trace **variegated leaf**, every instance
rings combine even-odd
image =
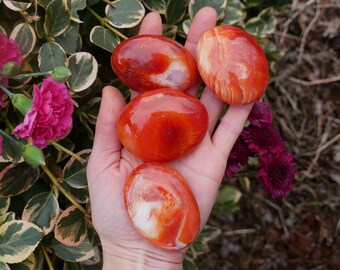
[[[32,253],[29,257],[22,262],[21,263],[11,264],[11,270],[37,270],[37,261],[36,257],[34,253]]]
[[[4,27],[0,25],[0,33],[6,36],[7,38],[7,34],[5,28],[2,28]]]
[[[198,269],[195,264],[195,261],[190,257],[186,254],[185,254],[183,262],[183,270],[198,270]]]
[[[0,263],[0,269],[3,270],[11,270],[11,269],[7,263],[1,262]]]
[[[5,223],[10,221],[15,220],[15,213],[13,212],[8,212],[2,215],[0,215],[0,226]]]
[[[165,14],[166,8],[166,0],[143,0],[144,5],[145,5],[149,10],[157,12],[161,14]]]
[[[274,11],[272,8],[268,8],[263,10],[259,13],[257,17],[254,17],[248,20],[245,24],[245,30],[252,35],[259,37],[266,37],[274,33],[274,32],[276,28],[277,20],[275,16],[274,15]]]
[[[77,12],[86,8],[86,0],[67,0],[67,2],[68,8],[71,14],[71,20],[78,23],[82,23],[82,22],[79,18],[79,16]]]
[[[190,27],[191,27],[192,21],[191,19],[186,19],[188,20],[184,20],[182,24],[182,27],[185,34],[188,35]]]
[[[79,92],[84,90],[91,86],[95,80],[97,76],[98,68],[98,64],[96,60],[90,53],[84,52],[80,52],[73,54],[69,57],[68,62],[68,67],[72,74],[72,75],[68,82],[70,89],[75,92]]]
[[[55,237],[58,241],[67,246],[79,246],[84,240],[86,238],[87,232],[86,218],[83,212],[76,206],[72,206],[68,208],[59,216],[54,232]]]
[[[0,160],[2,162],[18,162],[23,159],[22,158],[22,144],[18,141],[11,135],[4,132],[1,132],[2,140],[2,144],[3,148],[1,153]]]
[[[39,51],[38,59],[39,67],[42,72],[46,72],[51,71],[55,68],[60,66],[64,67],[67,61],[66,54],[62,47],[57,43],[53,42],[45,42],[41,47]]]
[[[71,21],[69,25],[65,31],[60,35],[58,35],[55,39],[56,42],[62,47],[65,52],[71,54],[76,52],[78,42],[79,34],[79,23],[77,23],[73,21]]]
[[[47,9],[48,4],[52,1],[50,0],[38,0],[38,4],[44,8],[45,9]]]
[[[15,165],[14,163],[9,165],[3,170],[0,173],[0,197],[15,196],[27,190],[35,183],[39,176],[39,171],[38,167],[33,167],[29,165],[25,162],[21,163]]]
[[[225,15],[221,23],[222,24],[233,25],[243,21],[245,18],[247,13],[246,12],[244,4],[239,0],[228,0],[227,4],[226,11]]]
[[[109,30],[101,26],[96,26],[91,30],[90,35],[90,41],[99,47],[111,53],[114,49],[120,42],[119,38],[116,34]]]
[[[70,262],[64,261],[63,270],[84,270],[84,268],[82,264],[83,263]]]
[[[63,176],[64,182],[65,182],[69,185],[75,188],[85,188],[87,187],[87,183],[86,172],[87,161],[91,152],[91,149],[86,149],[76,154],[82,158],[83,158],[83,162],[81,162],[72,157],[67,163],[64,168],[63,171]]]
[[[57,256],[62,259],[66,261],[73,262],[80,262],[85,261],[89,259],[95,255],[93,247],[91,243],[88,238],[84,238],[86,239],[78,246],[68,246],[64,245],[58,241],[57,240],[53,240],[51,246],[51,247]]]
[[[189,15],[192,20],[196,14],[201,8],[206,7],[211,7],[215,9],[217,13],[218,17],[218,19],[222,19],[224,17],[226,5],[227,5],[227,0],[190,0],[189,5]]]
[[[67,5],[65,0],[52,0],[48,5],[46,9],[46,14],[45,18],[44,27],[45,31],[48,36],[55,37],[61,34],[66,30],[69,25],[71,20]]]
[[[20,23],[15,27],[10,35],[10,39],[14,40],[17,44],[19,44],[21,52],[24,58],[34,49],[36,42],[37,39],[35,31],[31,25],[27,23]]]
[[[145,9],[143,5],[137,0],[126,0],[122,1],[117,1],[114,7],[107,5],[105,11],[107,18],[108,22],[112,25],[117,28],[131,28],[139,24],[142,20],[145,14]]]
[[[63,182],[62,185],[76,200],[79,203],[85,204],[86,203],[89,201],[89,194],[87,186],[86,188],[79,189],[81,188],[75,188],[71,186],[66,183]]]
[[[178,27],[177,25],[173,25],[163,24],[162,27],[163,28],[162,31],[164,36],[174,39],[176,38],[176,35]]]
[[[45,235],[52,231],[60,213],[59,204],[55,195],[51,192],[45,192],[36,195],[31,198],[28,202],[24,208],[22,215],[22,220],[26,220],[39,226],[43,231]]]
[[[23,2],[19,1],[8,0],[4,0],[3,2],[6,6],[8,8],[14,11],[22,11],[22,12],[28,9],[32,4],[32,3]]]
[[[26,221],[16,220],[14,221],[7,222],[0,226],[0,261],[8,263],[18,263],[23,261],[28,258],[35,249],[43,237],[43,232],[39,227],[33,224]]]
[[[9,197],[5,198],[1,198],[0,196],[0,215],[5,214],[7,211],[10,205],[10,199]]]
[[[166,3],[166,11],[165,15],[167,24],[171,24],[173,25],[178,23],[184,18],[187,13],[187,9],[189,1],[190,0],[167,0]]]

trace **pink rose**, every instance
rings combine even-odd
[[[24,121],[15,128],[12,133],[24,139],[32,138],[32,144],[41,148],[46,148],[46,140],[54,140],[63,138],[70,130],[72,122],[72,115],[74,108],[71,97],[65,84],[56,82],[50,77],[43,80],[40,90],[35,84],[34,87],[34,93],[32,106],[27,113],[24,119]]]
[[[7,38],[7,37],[2,34],[0,34],[0,73],[3,69],[3,66],[8,62],[15,62],[20,66],[21,66],[22,60],[22,56],[19,45],[12,40]],[[0,82],[2,82],[7,85],[8,83],[8,79],[4,78],[0,78]],[[2,94],[2,90],[1,92],[0,96]]]

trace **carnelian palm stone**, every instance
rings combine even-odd
[[[223,101],[231,105],[239,105],[252,103],[261,97],[266,88],[268,81],[268,64],[264,53],[262,49],[250,35],[242,29],[232,26],[222,25],[211,29],[203,34],[198,43],[196,51],[196,58],[199,72],[206,85]]]
[[[117,125],[119,138],[126,149],[135,156],[145,161],[165,162],[173,160],[180,157],[198,145],[204,137],[207,131],[208,125],[208,114],[204,105],[195,97],[185,92],[167,88],[162,89],[146,91],[129,102],[121,114]]]
[[[196,200],[184,178],[174,169],[168,165],[161,163],[144,163],[132,171],[125,184],[124,191],[124,201],[130,218],[134,226],[141,235],[147,240],[158,247],[171,250],[181,249],[191,244],[198,234],[200,227],[200,215],[198,206]]]
[[[163,36],[151,35],[142,35],[130,38],[118,45],[113,52],[111,58],[111,65],[116,74],[121,81],[130,88],[138,92],[142,92],[160,88],[171,88],[184,91],[193,86],[199,77],[198,71],[196,65],[195,60],[187,49],[179,43],[172,39]]]

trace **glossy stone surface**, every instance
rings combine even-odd
[[[248,104],[259,99],[267,87],[268,79],[268,64],[264,53],[262,49],[248,33],[241,29],[233,26],[221,25],[205,32],[198,42],[196,59],[200,75],[208,87],[215,92],[220,99],[229,104],[234,105]]]
[[[186,90],[193,86],[199,77],[195,61],[189,52],[179,43],[169,38],[155,35],[142,35],[130,38],[119,44],[112,53],[111,64],[114,71],[120,80],[131,89],[140,92],[161,88],[171,88],[181,90]]]
[[[172,89],[159,89],[142,93],[131,101],[124,109],[118,121],[118,134],[121,141],[125,148],[135,156],[145,161],[154,161],[163,162],[173,160],[188,152],[201,142],[206,133],[208,125],[208,115],[205,106],[196,98],[182,91],[175,91]]]
[[[158,247],[166,249],[181,249],[189,245],[196,237],[200,228],[200,215],[197,203],[186,181],[176,170],[169,166],[161,163],[144,163],[135,169],[130,175],[125,183],[124,194],[125,205],[134,226],[141,235],[147,240]]]

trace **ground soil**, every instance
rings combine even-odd
[[[272,76],[264,99],[271,107],[276,125],[287,143],[287,149],[293,154],[298,165],[298,172],[293,190],[284,199],[274,200],[264,194],[260,184],[250,177],[251,183],[250,191],[246,192],[240,185],[242,195],[239,205],[240,209],[235,214],[210,218],[209,225],[221,228],[223,233],[209,242],[209,252],[196,258],[197,269],[224,269],[289,269],[340,270],[340,264],[340,2],[328,0],[302,1],[293,1],[293,5],[277,13],[278,26],[273,39],[283,56],[276,67],[276,73]],[[233,184],[238,185],[236,179]]]

